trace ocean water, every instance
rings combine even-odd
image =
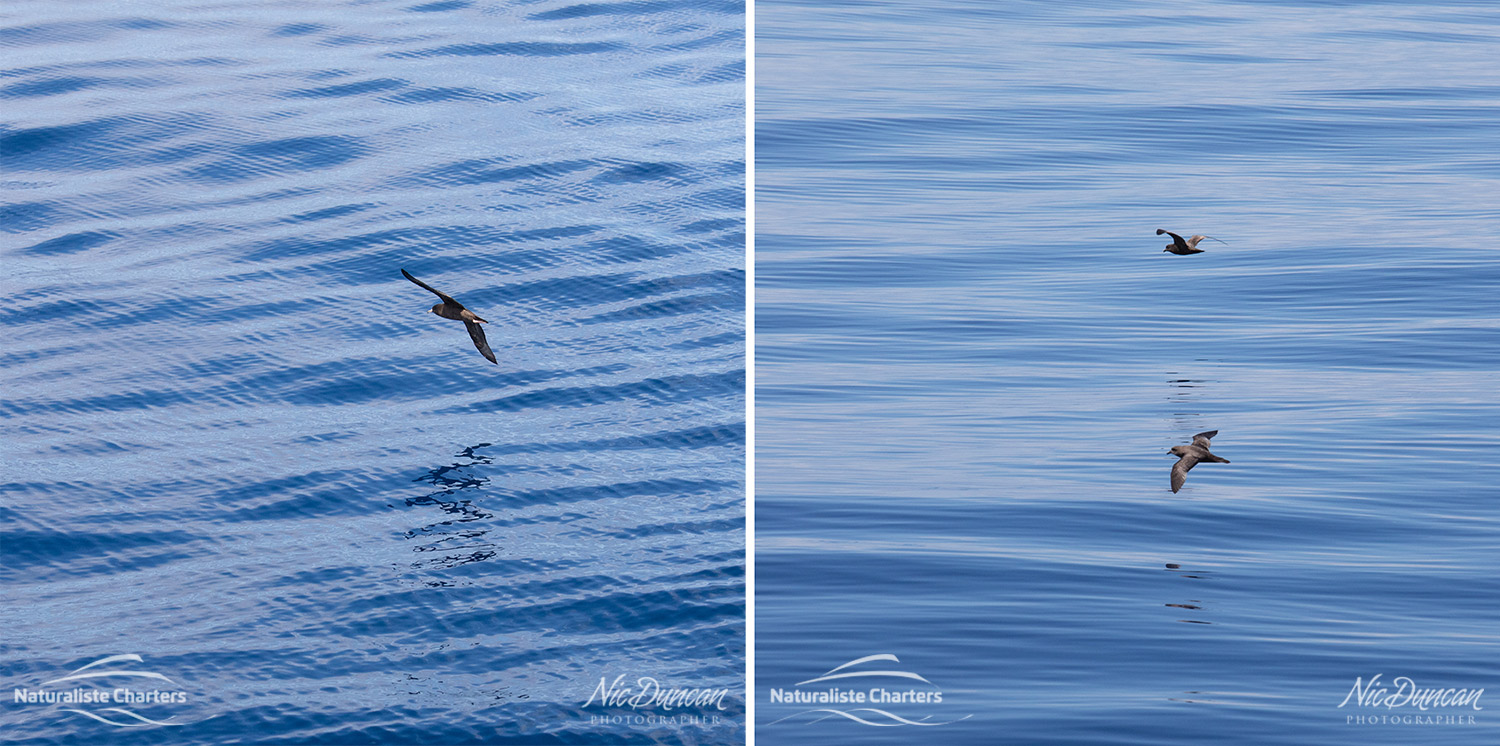
[[[762,744],[1500,744],[1500,249],[1500,13],[1491,3],[1269,2],[764,2],[756,4],[756,730]],[[1209,429],[1226,464],[1200,464],[1177,495],[1168,490],[1169,448]],[[1425,689],[1486,690],[1477,701],[1419,708],[1397,696],[1400,676]],[[1193,257],[1166,254],[1156,228],[1221,238]],[[865,703],[808,703],[774,698],[835,688],[866,695]],[[940,701],[876,702],[872,689],[942,696]],[[840,671],[862,675],[800,685],[847,663],[881,654]],[[872,668],[923,677],[871,676]]]
[[[744,739],[744,13],[737,2],[284,2],[214,0],[139,4],[6,2],[0,40],[4,415],[0,730],[9,744],[192,744],[729,743]],[[181,692],[186,700],[86,708],[13,701],[14,688],[66,690],[81,681]],[[728,692],[718,703],[654,711],[589,701],[604,678]],[[498,366],[481,359],[460,325],[425,313],[437,299],[401,277],[402,267],[483,315]],[[133,670],[163,676],[43,683],[118,654],[86,672]]]

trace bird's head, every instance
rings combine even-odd
[[[1169,455],[1178,456],[1184,455],[1184,446],[1179,445],[1177,446],[1173,446],[1169,451]]]
[[[1171,251],[1171,247],[1170,246],[1163,249],[1163,252],[1169,252]]]

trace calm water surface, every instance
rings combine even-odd
[[[13,743],[374,744],[441,743],[730,743],[744,738],[743,13],[738,3],[408,2],[7,3],[0,32],[3,190],[5,437],[0,666],[0,730]],[[187,703],[136,708],[178,727],[119,729],[53,705],[15,704],[9,695],[113,654],[131,654],[187,692]],[[585,703],[605,676],[730,690],[724,706],[675,710],[698,719],[618,726],[592,720],[633,711]],[[424,313],[436,299],[400,276],[402,266],[485,316],[499,366],[482,360],[459,325]]]
[[[1484,3],[1228,2],[767,2],[757,4],[757,730],[762,743],[1272,744],[1500,742],[1500,463],[1500,252],[1500,77],[1500,12]],[[941,703],[864,706],[937,726],[868,727],[810,704],[772,702],[771,692],[834,686],[941,691]],[[1377,675],[1433,688],[1485,688],[1482,709],[1339,706],[1354,686]],[[1216,428],[1213,450],[1233,462],[1198,466],[1178,495],[1168,491],[1169,447]],[[873,667],[915,673],[929,681],[854,678],[796,687],[846,662],[879,653],[900,658]],[[1199,256],[1166,255],[1155,228],[1218,236]],[[1465,724],[1357,723],[1382,716],[1452,716]]]

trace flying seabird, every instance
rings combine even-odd
[[[438,296],[443,302],[432,307],[429,312],[444,318],[463,321],[474,344],[480,353],[490,362],[499,364],[487,341],[480,323],[488,323],[450,296],[426,284],[409,273],[404,268],[400,270],[408,280]]]
[[[1218,435],[1218,430],[1196,433],[1191,444],[1174,446],[1169,453],[1180,457],[1171,470],[1170,483],[1172,493],[1178,492],[1185,482],[1188,471],[1201,461],[1227,464],[1231,462],[1209,452],[1210,439]]]
[[[1161,229],[1156,229],[1156,235],[1170,235],[1174,242],[1166,246],[1164,251],[1179,255],[1186,255],[1198,253],[1204,253],[1202,249],[1196,248],[1197,244],[1205,238],[1228,244],[1219,239],[1203,235],[1194,235],[1187,239],[1175,233]]]

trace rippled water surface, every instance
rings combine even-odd
[[[756,722],[761,743],[1169,744],[1500,743],[1500,579],[1500,374],[1500,77],[1500,14],[1490,3],[1236,2],[766,2],[757,4]],[[883,664],[931,681],[844,679],[845,688],[941,691],[941,704],[873,707],[926,725],[875,727],[770,697],[843,663],[881,653],[900,658]],[[1433,688],[1485,688],[1481,709],[1342,706],[1354,685],[1377,675]],[[1169,448],[1209,429],[1224,463],[1197,466],[1179,494],[1168,491]],[[1218,236],[1197,256],[1164,254],[1155,228]],[[1463,717],[1462,724],[1351,723],[1382,715]]]
[[[3,179],[5,432],[0,670],[5,738],[17,743],[724,743],[742,740],[744,639],[743,10],[737,2],[6,2],[0,33]],[[113,654],[133,654],[188,693],[186,705],[138,708],[177,727],[122,730],[54,706],[14,704],[9,695]],[[683,687],[728,688],[724,705],[678,709],[681,720],[619,726],[590,721],[631,710],[585,703],[603,678],[625,674]],[[498,366],[478,355],[459,324],[424,313],[436,299],[399,275],[403,267],[483,315]]]

